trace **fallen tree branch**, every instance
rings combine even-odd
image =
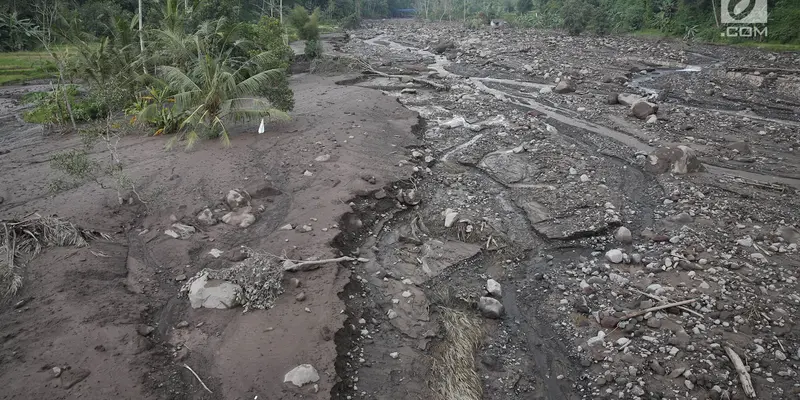
[[[635,288],[630,289],[635,292],[650,298],[657,301],[667,303],[669,300],[663,297],[647,293],[639,290]],[[705,318],[705,316],[687,307],[679,306],[678,308],[682,310],[695,315],[701,318]]]
[[[214,393],[206,386],[206,385],[194,370],[186,364],[184,364],[184,367],[190,371],[201,384],[205,390],[212,394]]]
[[[728,357],[734,365],[736,371],[738,375],[744,391],[746,395],[750,398],[756,398],[756,393],[754,388],[752,384],[751,378],[738,354],[729,346],[725,346],[725,351]]]
[[[692,303],[698,299],[690,299],[687,300],[666,304],[653,307],[628,314],[619,319],[622,321],[637,317],[641,315],[647,314],[648,312],[657,311],[664,309],[680,306]]]
[[[300,261],[284,259],[283,270],[289,272],[296,272],[314,269],[308,267],[319,265],[321,264],[334,263],[349,261],[368,262],[370,259],[362,258],[358,258],[346,256],[332,259]]]

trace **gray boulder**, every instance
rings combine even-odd
[[[617,103],[627,106],[632,106],[637,103],[645,100],[645,98],[635,94],[621,93],[617,95]]]
[[[318,373],[312,365],[308,364],[303,364],[296,367],[287,373],[284,378],[284,382],[290,382],[296,386],[301,387],[306,384],[316,382],[318,382],[320,378]]]
[[[481,312],[485,317],[495,319],[500,319],[504,312],[504,308],[502,303],[496,299],[489,297],[481,297],[479,300],[478,307]]]
[[[680,145],[676,147],[666,147],[658,148],[648,156],[648,161],[645,165],[645,169],[652,173],[661,174],[669,172],[677,174],[684,174],[704,171],[704,167],[697,157],[695,150],[687,146]]]
[[[658,109],[658,105],[645,101],[639,101],[632,106],[631,110],[634,116],[640,119],[647,119],[651,115],[655,114]]]
[[[558,83],[554,89],[554,92],[563,94],[566,93],[575,92],[576,86],[572,80],[568,78],[564,78]]]
[[[201,308],[226,309],[233,308],[241,304],[243,297],[243,291],[240,286],[223,280],[209,280],[205,273],[192,282],[189,289],[188,295],[192,308]]]

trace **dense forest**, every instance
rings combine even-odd
[[[264,16],[279,17],[282,9],[285,15],[297,4],[309,10],[319,9],[322,21],[335,21],[346,26],[353,26],[363,19],[392,17],[397,9],[415,8],[418,17],[433,20],[461,20],[474,25],[487,23],[490,19],[501,18],[516,26],[568,29],[572,35],[587,31],[598,34],[655,31],[668,35],[707,40],[720,40],[719,0],[434,0],[178,0],[186,10],[190,10],[188,24],[194,27],[206,20],[224,17],[230,20],[255,22]],[[111,16],[129,19],[138,13],[139,0],[11,0],[0,8],[0,51],[17,50],[35,47],[38,42],[25,31],[34,26],[42,27],[52,24],[52,11],[56,8],[81,20],[85,31],[99,37],[110,33],[107,21]],[[769,18],[767,39],[772,42],[785,43],[800,43],[800,2],[793,0],[768,0]],[[165,0],[142,0],[143,16],[147,25],[159,25]]]

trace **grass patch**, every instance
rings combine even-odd
[[[432,363],[432,378],[431,385],[437,395],[436,400],[482,400],[482,384],[476,368],[476,354],[484,333],[479,319],[472,313],[448,307],[438,307],[445,336]]]
[[[0,85],[23,82],[28,80],[39,79],[54,77],[57,72],[54,61],[50,55],[44,51],[32,52],[10,52],[0,53]]]

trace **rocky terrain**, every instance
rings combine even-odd
[[[5,222],[38,213],[58,216],[89,230],[108,234],[81,248],[51,248],[28,264],[22,291],[0,310],[0,384],[5,388],[0,398],[271,399],[791,399],[800,395],[799,273],[800,263],[800,54],[631,37],[571,37],[558,32],[507,29],[466,29],[460,24],[407,21],[371,21],[328,49],[330,57],[291,79],[298,106],[290,123],[271,125],[262,136],[250,125],[238,126],[230,149],[209,142],[190,152],[163,152],[160,138],[126,137],[121,142],[127,171],[147,201],[118,204],[116,195],[91,182],[61,193],[50,193],[50,154],[78,144],[80,138],[41,136],[42,128],[20,122],[18,97],[31,88],[18,87],[1,90],[0,213]]]
[[[380,191],[356,207],[355,215],[375,221],[377,227],[353,238],[361,247],[344,242],[344,250],[376,260],[353,269],[358,279],[349,298],[349,347],[340,350],[342,383],[335,398],[423,398],[436,391],[442,398],[551,399],[576,398],[748,398],[741,379],[751,383],[758,398],[795,398],[800,392],[796,377],[800,354],[796,324],[800,299],[797,282],[800,201],[795,193],[800,186],[800,69],[800,54],[623,37],[570,37],[554,32],[501,29],[467,30],[459,24],[423,24],[393,21],[374,24],[356,32],[343,50],[378,71],[401,79],[372,78],[347,83],[380,89],[426,119],[422,146],[409,151],[415,178]],[[483,328],[474,351],[476,376],[464,377],[470,365],[443,366],[453,348],[464,345],[448,323],[456,308]],[[453,398],[451,379],[470,389]],[[741,359],[743,373],[737,373],[733,360]]]

